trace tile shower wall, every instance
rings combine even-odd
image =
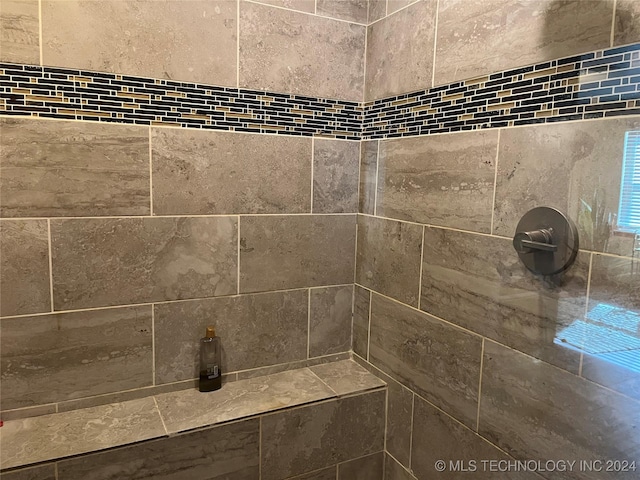
[[[0,118],[2,137],[0,216],[2,396],[3,419],[82,407],[192,386],[197,375],[198,340],[207,324],[216,324],[224,346],[222,368],[230,381],[281,369],[339,358],[351,349],[351,315],[358,193],[359,142],[109,123],[17,116]],[[43,1],[23,1],[1,2],[2,60],[103,72],[216,85],[343,98],[346,105],[362,99],[366,10],[356,3],[346,11],[340,2],[320,2],[317,12],[298,12],[253,2],[207,0],[183,2],[141,2]],[[320,33],[341,42],[316,41]],[[296,58],[296,67],[286,76],[283,70]]]
[[[539,70],[520,68],[529,64],[547,62],[557,76],[574,69],[565,65],[585,61],[566,86],[575,85],[577,93],[603,85],[588,86],[590,75],[606,75],[610,69],[588,70],[606,63],[607,54],[581,58],[590,49],[612,49],[611,55],[622,54],[616,47],[638,41],[638,2],[578,1],[485,1],[371,2],[368,35],[363,140],[361,144],[359,206],[352,348],[357,359],[389,383],[386,480],[479,478],[532,479],[636,478],[637,472],[586,471],[578,465],[571,471],[483,471],[480,460],[616,460],[640,462],[640,442],[637,434],[639,403],[638,319],[640,314],[640,266],[633,235],[615,231],[625,132],[640,129],[640,115],[634,98],[619,107],[625,118],[599,114],[572,118],[577,121],[539,125],[528,122],[495,124],[493,129],[465,132],[409,131],[420,110],[431,108],[432,115],[473,107],[473,81],[499,81],[514,73],[516,82],[533,79]],[[572,268],[560,277],[539,278],[524,269],[510,243],[518,220],[530,208],[546,204],[568,213],[580,230],[581,250]],[[451,471],[452,463],[478,461],[477,472]],[[496,105],[505,101],[504,95],[529,93],[538,87],[523,85],[521,92],[497,93]],[[446,460],[443,473],[434,468],[437,460]],[[485,84],[476,95],[493,95]]]

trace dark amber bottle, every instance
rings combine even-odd
[[[200,340],[200,367],[199,392],[209,392],[217,390],[221,388],[221,384],[222,374],[220,366],[221,356],[221,351],[220,338],[215,335],[215,329],[212,325],[206,328],[206,336]]]

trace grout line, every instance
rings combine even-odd
[[[381,142],[378,138],[377,142],[376,167],[375,189],[374,192],[374,216],[377,216],[377,207],[378,185],[379,166],[380,162],[380,146]]]
[[[371,6],[371,0],[367,0],[367,8],[366,21],[368,27],[369,22]],[[365,35],[365,53],[366,51],[366,39],[367,35]]]
[[[389,15],[389,4],[388,6],[389,0],[385,0],[385,16],[382,18],[384,18]]]
[[[415,400],[416,396],[409,388],[409,390],[412,394],[411,420],[410,430],[410,434],[409,457],[409,468],[411,468],[412,462],[413,437],[414,429],[415,406]]]
[[[412,474],[413,473],[409,470],[388,451],[384,452],[403,469],[409,475],[409,479],[414,480],[416,477]]]
[[[54,301],[53,280],[52,257],[52,247],[51,224],[51,220],[47,218],[48,247],[49,273],[50,300],[50,312],[46,313],[54,313]]]
[[[613,0],[613,10],[611,26],[610,37],[610,48],[613,48],[614,44],[615,36],[615,24],[617,9],[617,0]]]
[[[362,26],[367,26],[367,24],[339,18],[323,15],[317,13],[317,8],[312,12],[297,10],[281,6],[271,4],[263,3],[259,0],[245,0],[246,2],[280,10],[291,12],[295,14],[300,14],[310,16],[315,16],[321,18],[325,18],[334,21]]]
[[[387,439],[389,419],[389,390],[388,385],[385,392],[385,417],[383,441],[383,451],[387,451]]]
[[[485,342],[485,338],[483,338],[482,343],[480,361],[479,379],[478,394],[477,419],[476,417],[476,432],[479,432],[480,410],[482,387],[483,366],[484,352]]]
[[[423,269],[423,265],[425,245],[425,235],[426,227],[423,226],[422,230],[421,251],[419,271],[419,282],[417,300],[417,306],[418,310],[421,310],[422,283]]]
[[[240,266],[240,259],[241,245],[240,238],[241,218],[238,214],[237,221],[237,294],[240,295],[240,281],[241,277]]]
[[[152,164],[152,127],[149,125],[148,140],[149,165],[149,176],[150,198],[150,216],[153,217],[153,183],[152,179],[153,175]]]
[[[152,332],[152,386],[156,386],[156,345],[155,322],[155,307],[153,303],[151,306]]]
[[[490,234],[494,233],[495,207],[496,195],[497,189],[498,167],[499,157],[500,141],[501,133],[502,129],[499,127],[497,137],[496,152],[494,170],[494,180],[493,197],[491,207],[491,215]]]
[[[314,189],[314,173],[315,163],[314,165],[315,159],[315,139],[313,136],[311,139],[311,190],[310,209],[310,213],[313,214],[313,209]]]
[[[307,329],[307,360],[310,359],[310,340],[311,318],[311,288],[308,288],[308,308]]]
[[[169,433],[163,418],[162,414],[160,413],[160,409],[156,399],[155,395],[152,395],[153,400],[156,408],[157,410],[162,423],[163,427],[167,436]]]
[[[263,428],[262,424],[263,418],[262,414],[258,417],[259,419],[259,466],[259,479],[262,479],[262,446]]]
[[[57,480],[59,479],[58,466],[58,462],[55,462],[54,465],[54,471],[55,479]]]
[[[432,89],[435,85],[436,61],[437,44],[438,28],[439,6],[440,0],[436,0],[436,5],[435,17],[434,26],[434,38],[433,49],[432,72],[432,78],[431,87]]]
[[[366,101],[366,86],[367,58],[367,54],[369,33],[369,29],[368,24],[365,28],[364,48],[363,57],[363,73],[362,77],[363,81],[362,100],[363,105]],[[364,110],[362,113],[361,129],[364,131]],[[370,1],[367,1],[367,21],[368,23],[369,9]],[[362,132],[360,136],[362,138]]]
[[[279,213],[275,214],[241,213],[210,214],[164,215],[125,215],[117,216],[113,215],[107,216],[79,216],[51,217],[55,220],[90,220],[113,219],[147,219],[170,218],[227,218],[240,216],[245,217],[280,217],[303,216],[357,216],[356,212],[336,213],[302,213]],[[47,220],[49,217],[7,217],[0,218],[0,222],[5,221],[20,221]]]
[[[240,52],[240,0],[237,0],[237,8],[236,35],[237,39],[236,44],[236,87],[240,89],[239,74]]]
[[[363,142],[359,140],[359,148],[358,171],[358,175],[357,198],[357,213],[361,213],[360,202],[360,196],[365,194],[361,190],[362,173],[363,163]]]
[[[314,3],[314,14],[317,14],[317,0],[315,0]]]
[[[587,282],[584,317],[583,319],[586,324],[589,308],[591,289],[591,280],[593,263],[594,253],[590,253],[589,262]],[[586,339],[586,330],[583,326],[581,345],[580,346],[580,359],[578,371],[578,376],[584,378],[582,375],[583,371],[584,355],[584,346]]]
[[[43,59],[43,33],[42,10],[42,0],[38,0],[38,8],[39,30],[39,60],[40,66],[44,66]]]
[[[372,291],[368,289],[369,295],[369,301],[368,318],[367,341],[367,345],[366,360],[369,361],[370,354],[371,328],[371,322],[372,314],[371,316],[372,308]]]
[[[335,466],[336,470],[335,475],[336,473],[336,480],[340,480],[339,473],[339,464],[336,464]]]

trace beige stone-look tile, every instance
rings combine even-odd
[[[358,187],[360,142],[322,139],[314,139],[313,171],[313,213],[357,213],[358,205]]]
[[[39,28],[39,0],[3,0],[0,6],[0,43],[2,47],[0,51],[0,60],[4,62],[21,63],[40,65]]]
[[[232,217],[214,217],[210,218],[166,218],[72,219],[51,221],[54,303],[57,310],[204,297],[234,294],[237,290],[237,219]]]
[[[303,12],[311,13],[315,13],[315,6],[316,0],[254,0],[258,3],[280,7]]]
[[[337,470],[337,466],[332,466],[327,468],[293,477],[289,477],[289,480],[336,480]]]
[[[388,0],[387,13],[390,14],[413,3],[420,0]]]
[[[416,90],[430,88],[432,76],[436,7],[437,1],[426,0],[417,3],[368,27],[367,38],[365,88],[365,101],[373,100]]]
[[[361,102],[362,97],[366,27],[326,18],[240,1],[239,87],[324,97]]]
[[[0,225],[0,315],[5,316],[46,312],[51,310],[49,270],[48,229],[47,220],[1,220]]]
[[[155,361],[156,383],[160,384],[190,379],[198,377],[200,339],[204,337],[206,326],[214,325],[222,346],[221,371],[225,373],[306,359],[307,355],[308,290],[292,291],[195,300],[154,305],[155,329]]]
[[[594,254],[592,263],[589,302],[586,320],[586,330],[583,347],[584,353],[582,368],[582,376],[622,393],[640,400],[640,260]]]
[[[486,233],[490,233],[492,212],[498,136],[498,130],[468,132],[440,135],[395,139],[381,142],[378,161],[377,214],[386,217]]]
[[[348,21],[363,24],[367,24],[368,16],[368,0],[317,0],[316,13],[319,15]]]
[[[133,307],[5,319],[0,321],[2,357],[0,361],[3,388],[0,397],[3,408],[19,408],[147,386],[152,384],[152,319],[150,306]]]
[[[633,116],[625,119],[597,120],[586,122],[572,122],[541,126],[506,129],[501,132],[500,141],[494,217],[494,234],[513,237],[519,219],[530,209],[540,206],[554,207],[567,214],[577,224],[580,240],[580,248],[631,256],[633,249],[633,237],[614,236],[615,218],[618,212],[625,132],[640,128],[640,116]]]
[[[551,277],[535,276],[522,264],[510,240],[434,228],[425,228],[422,276],[421,309],[438,317],[573,372],[579,372],[581,338],[566,333],[565,328],[583,317],[586,301],[589,254],[580,252],[573,266],[564,274]]]
[[[238,381],[249,378],[254,378],[281,372],[319,365],[326,363],[336,362],[349,359],[351,356],[350,352],[343,352],[341,353],[318,357],[275,365],[237,372]]]
[[[311,139],[286,136],[259,135],[185,129],[153,128],[151,134],[153,177],[154,213],[159,215],[277,213],[309,213],[311,206]]]
[[[240,228],[240,292],[251,292],[292,288],[345,284],[353,282],[355,237],[355,215],[315,215],[297,216],[254,216],[242,217]]]
[[[390,455],[387,452],[385,455],[385,471],[384,480],[416,480],[414,476],[400,464]]]
[[[359,183],[359,213],[373,215],[375,212],[375,200],[377,176],[378,148],[378,140],[361,141]]]
[[[636,0],[616,0],[615,7],[616,8],[614,24],[614,32],[613,45],[623,45],[640,41],[640,3]]]
[[[335,397],[335,393],[307,368],[288,371],[258,378],[241,380],[227,384],[217,391],[205,393],[193,389],[163,394],[155,396],[161,414],[168,433],[171,434],[213,424],[225,422],[272,411]]]
[[[153,398],[147,398],[74,411],[5,422],[0,431],[3,448],[3,454],[0,461],[2,469],[71,456],[163,436],[166,434]]]
[[[385,392],[381,391],[343,398],[319,404],[268,415],[262,418],[262,479],[267,480],[276,480],[315,470],[382,450],[384,443]]]
[[[440,0],[438,8],[438,26],[435,65],[435,85],[440,85],[485,74],[609,47],[613,10],[613,0],[586,2],[579,0],[565,0],[553,1],[525,0],[514,3],[509,0]]]
[[[346,286],[315,288],[310,290],[309,345],[309,356],[313,357],[348,351],[351,347],[353,289],[353,285]]]
[[[503,460],[514,461],[510,457],[473,431],[457,422],[420,398],[416,396],[413,420],[412,469],[418,479],[427,478],[435,480],[454,480],[461,477],[461,472],[455,472],[448,468],[441,473],[435,469],[435,461],[442,460],[446,462],[447,467],[459,461],[469,469],[471,462],[475,462],[475,471],[466,474],[474,479],[496,480],[541,479],[537,475],[518,472],[514,469],[506,472],[493,471],[481,461]]]
[[[158,479],[183,479],[254,480],[259,477],[259,419],[253,419],[159,440],[147,442],[132,446],[59,462],[58,467],[59,480],[73,480]]]
[[[383,480],[384,464],[384,452],[380,452],[356,459],[340,464],[338,468],[338,479],[359,480]]]
[[[56,413],[57,409],[57,403],[52,403],[50,404],[40,405],[33,407],[29,407],[5,410],[0,410],[0,418],[4,421],[27,418]]]
[[[559,459],[594,460],[620,460],[637,461],[640,456],[640,442],[637,431],[640,420],[640,403],[606,389],[535,359],[487,340],[485,341],[479,423],[479,433],[493,443],[517,459],[555,460]],[[597,471],[591,472],[575,470],[571,472],[555,472],[552,479],[637,479],[637,472],[611,472]]]
[[[369,0],[368,23],[371,23],[382,18],[386,17],[387,0]]]
[[[58,480],[56,476],[56,466],[52,463],[46,465],[17,470],[9,472],[3,472],[0,477],[4,480]]]
[[[418,225],[367,216],[358,216],[358,231],[356,277],[356,282],[368,288],[401,301],[417,308],[419,292],[420,260],[422,245],[422,227]]]
[[[403,384],[465,424],[474,427],[476,422],[482,339],[430,316],[374,293],[372,300],[371,320],[370,362]]]
[[[0,216],[7,217],[97,216],[107,215],[149,215],[150,205],[148,127],[84,122],[25,119],[0,119],[0,132],[3,139],[0,186]]]
[[[236,87],[237,31],[237,2],[221,0],[191,0],[187,2],[140,0],[108,1],[75,0],[59,1],[43,0],[42,5],[42,44],[44,64],[116,73]]]
[[[352,348],[355,353],[366,360],[368,357],[369,323],[370,291],[358,285],[355,285],[354,294],[354,298],[352,336]]]
[[[345,361],[327,363],[309,368],[316,375],[340,396],[377,388],[385,387],[385,383],[352,360],[343,360]]]
[[[407,468],[410,466],[410,452],[412,429],[412,421],[414,394],[408,389],[404,387],[399,383],[389,378],[385,380],[388,387],[388,394],[386,434],[386,451],[390,453],[395,459]]]

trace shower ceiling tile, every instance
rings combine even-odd
[[[140,0],[103,1],[69,0],[67,1],[42,1],[42,52],[44,64],[160,78],[236,86],[237,28],[237,3],[223,0],[191,0],[187,2]]]
[[[401,301],[415,307],[418,307],[420,267],[420,261],[422,245],[422,226],[396,221],[373,217],[358,215],[358,231],[356,277],[357,283],[368,288]]]
[[[580,236],[580,248],[631,256],[633,251],[633,237],[614,235],[615,223],[620,197],[620,182],[626,131],[640,129],[640,116],[634,116],[627,119],[611,119],[507,129],[501,131],[494,213],[495,219],[493,233],[501,236],[512,237],[519,219],[530,209],[540,206],[554,207],[566,213],[576,223]]]
[[[577,374],[580,361],[580,345],[570,345],[563,334],[564,329],[583,317],[585,309],[589,256],[581,251],[574,265],[563,275],[550,278],[540,278],[529,272],[522,264],[513,248],[511,240],[427,227],[425,231],[420,308],[426,312]]]
[[[54,306],[59,310],[227,295],[237,293],[237,219],[232,217],[148,218],[95,219],[57,219],[51,221]]]
[[[49,254],[48,229],[46,220],[0,220],[0,315],[5,316],[46,312],[51,311],[49,269]]]
[[[239,83],[240,87],[316,96],[355,101],[360,101],[362,96],[366,26],[309,15],[242,1],[240,5],[240,36]]]
[[[498,135],[498,130],[457,133],[447,135],[427,136],[381,141],[378,168],[377,214],[385,217],[474,231],[490,233]]]
[[[234,214],[291,213],[309,213],[311,208],[310,187],[311,177],[312,139],[281,136],[244,134],[180,129],[152,128],[151,138],[153,176],[154,214],[162,215],[183,214]]]
[[[124,215],[149,215],[150,207],[148,127],[136,126],[27,119],[8,119],[0,119],[0,129],[3,141],[0,186],[0,215],[7,217],[83,216]]]
[[[428,315],[376,294],[372,297],[371,320],[370,362],[427,400],[470,427],[475,428],[476,422],[482,341],[481,337],[471,334]]]

